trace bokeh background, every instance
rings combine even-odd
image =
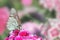
[[[7,6],[9,9],[14,8],[17,10],[23,10],[23,5],[21,4],[21,0],[0,0],[0,7]],[[45,17],[51,18],[55,18],[56,17],[55,13],[56,13],[54,9],[51,11],[50,11],[46,8],[45,8],[37,2],[39,2],[39,0],[33,0],[33,1],[32,5],[37,8],[39,8],[37,9],[41,12],[40,13],[44,14]],[[9,32],[10,31],[6,29],[4,33],[2,34],[4,35],[0,35],[0,40],[4,40],[4,39],[8,34]],[[27,18],[22,21],[28,20],[28,18]]]

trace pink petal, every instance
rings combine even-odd
[[[15,40],[23,40],[23,38],[19,36],[17,36],[16,35]]]
[[[51,33],[52,37],[60,35],[59,34],[59,32],[56,28],[52,30]]]
[[[33,33],[34,31],[37,26],[35,23],[31,22],[27,22],[22,25],[22,29],[28,31],[28,32]]]
[[[60,24],[58,24],[58,28],[60,28]]]
[[[30,6],[32,4],[32,0],[23,0],[21,1],[24,6]]]
[[[2,34],[6,28],[6,26],[9,16],[9,11],[7,7],[1,7],[0,10],[0,34]]]

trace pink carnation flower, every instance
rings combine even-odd
[[[42,37],[39,37],[36,35],[31,34],[24,30],[23,31],[21,30],[18,34],[17,36],[11,35],[8,37],[4,39],[7,40],[42,40]]]
[[[6,26],[9,16],[9,11],[7,7],[1,7],[0,10],[0,34],[2,34],[6,28]]]
[[[52,30],[51,33],[52,37],[60,35],[59,34],[59,32],[56,28]]]
[[[17,36],[16,35],[15,40],[23,40],[23,38],[19,36]]]
[[[25,31],[23,31],[18,34],[21,36],[29,36],[29,33]]]
[[[17,36],[11,35],[9,36],[9,40],[15,40],[13,39]]]

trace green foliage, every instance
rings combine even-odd
[[[46,16],[44,17],[51,18],[55,18],[56,17],[56,13],[55,10],[50,11],[47,9],[44,15]]]
[[[7,4],[8,0],[0,0],[0,7],[5,6]]]
[[[18,0],[17,2],[17,0],[13,2],[13,7],[17,10],[22,10],[22,6],[23,7],[20,1]]]
[[[38,7],[39,3],[38,5],[38,0],[33,0],[33,5],[37,7]]]
[[[10,31],[6,30],[5,31],[2,36],[1,34],[0,36],[0,40],[4,40],[4,38],[8,36],[8,32]]]
[[[17,10],[21,10],[22,8],[22,6],[19,0],[9,0],[8,5],[7,3],[8,7],[12,8],[12,7],[16,9]]]
[[[25,15],[21,20],[22,23],[32,20],[33,20],[33,18],[29,16]]]

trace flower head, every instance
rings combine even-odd
[[[9,16],[9,11],[7,7],[1,7],[0,10],[0,34],[2,34],[6,28],[6,26]]]

